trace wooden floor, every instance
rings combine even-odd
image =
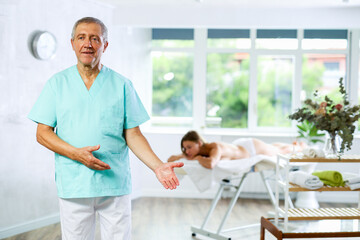
[[[206,240],[210,238],[199,235],[192,237],[191,226],[200,226],[211,204],[211,200],[197,199],[160,198],[142,198],[132,201],[132,240]],[[239,199],[230,216],[224,228],[229,228],[258,223],[261,216],[266,216],[268,212],[273,211],[273,207],[269,200]],[[6,240],[61,240],[60,224],[54,224],[49,226],[5,239]],[[254,227],[227,233],[232,240],[260,240],[259,230],[260,226]],[[219,224],[227,208],[230,199],[221,199],[217,207],[214,212],[213,217],[207,225],[209,230],[216,231]],[[321,204],[322,207],[354,207],[354,205],[338,204]],[[97,227],[96,234],[96,240],[100,239],[99,229]],[[271,240],[275,239],[267,233],[266,240]]]

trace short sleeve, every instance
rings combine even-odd
[[[125,115],[124,128],[127,129],[133,128],[138,126],[150,119],[150,118],[144,107],[142,103],[131,82],[129,81],[125,81],[125,88],[124,86],[125,95],[124,93],[125,99],[125,104],[124,102],[125,110]]]
[[[51,84],[51,78],[45,85],[39,97],[28,115],[28,118],[37,123],[41,123],[52,127],[56,127],[57,123],[56,110],[56,96]]]

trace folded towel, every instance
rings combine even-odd
[[[360,176],[356,176],[358,177],[354,177],[346,179],[345,182],[350,183],[348,184],[360,183]]]
[[[303,171],[294,171],[289,173],[289,181],[300,186],[304,188],[311,189],[317,189],[323,187],[323,183],[319,178],[319,177],[312,175]]]
[[[325,157],[324,151],[322,149],[314,148],[305,148],[303,151],[303,153],[305,157],[316,158],[320,158]]]
[[[360,177],[360,175],[356,173],[350,172],[343,172],[341,173],[344,181],[346,182],[350,179],[351,179],[355,178]]]
[[[336,171],[316,171],[318,172],[313,172],[312,175],[317,176],[318,176],[323,183],[327,185],[335,187],[336,186],[345,186],[341,173]]]
[[[360,183],[357,183],[349,184],[348,183],[346,184],[351,190],[360,189]]]

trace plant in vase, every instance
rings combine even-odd
[[[302,123],[306,121],[315,126],[319,130],[325,131],[329,134],[331,150],[333,154],[339,154],[344,152],[344,150],[350,150],[352,144],[355,127],[354,123],[357,122],[360,116],[360,106],[358,105],[351,106],[345,89],[343,83],[343,78],[340,78],[339,83],[339,91],[342,97],[342,102],[335,102],[327,96],[324,97],[324,100],[319,103],[317,101],[310,99],[306,99],[302,108],[296,110],[293,114],[289,115],[289,119],[295,120]],[[339,153],[337,150],[336,143],[337,135],[342,140]],[[315,99],[318,98],[318,91],[314,91],[314,95]]]
[[[323,133],[319,133],[319,131],[316,127],[314,123],[307,121],[309,120],[304,120],[304,121],[297,125],[298,130],[298,134],[297,138],[300,139],[305,139],[306,143],[310,145],[318,143],[322,143],[324,142],[323,137],[326,135]]]

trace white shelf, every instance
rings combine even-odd
[[[290,163],[296,162],[309,163],[356,163],[360,163],[360,155],[344,155],[339,158],[310,158],[281,155],[279,154],[277,159],[276,174],[276,182],[277,180],[276,189],[276,208],[275,221],[278,222],[279,216],[284,217],[284,222],[286,226],[289,220],[312,220],[335,219],[360,219],[360,208],[321,208],[317,209],[295,208],[289,208],[289,192],[316,191],[320,192],[331,191],[360,191],[360,189],[352,190],[348,187],[333,187],[325,185],[324,187],[314,190],[303,188],[295,184],[289,182],[289,177]],[[284,189],[285,201],[284,208],[280,208],[279,203],[279,188]],[[285,161],[285,180],[280,180],[280,162]]]

